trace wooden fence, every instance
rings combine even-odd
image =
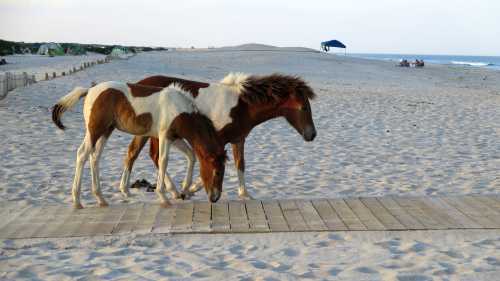
[[[35,74],[29,74],[25,72],[21,73],[16,73],[6,72],[4,73],[0,73],[0,100],[4,99],[7,96],[8,92],[16,88],[23,87],[30,85],[37,82]],[[82,63],[79,67],[72,67],[67,71],[63,71],[59,73],[55,72],[45,74],[42,80],[49,80],[68,75],[70,75],[96,65],[111,62],[111,57],[107,57],[96,61]]]

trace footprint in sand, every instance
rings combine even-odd
[[[289,257],[294,257],[299,255],[299,252],[293,249],[288,248],[284,250],[284,254]]]
[[[429,281],[433,279],[429,277],[424,275],[404,275],[402,276],[398,275],[397,278],[398,281]]]

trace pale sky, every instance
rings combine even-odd
[[[420,0],[416,1],[398,0],[328,0],[324,1],[266,0],[239,1],[235,0],[142,0],[0,0],[0,39],[30,42],[47,41],[157,46],[201,47],[214,46],[228,46],[246,43],[260,43],[281,46],[303,46],[318,49],[321,41],[337,39],[348,45],[348,52],[442,54],[485,55],[500,55],[500,0]]]

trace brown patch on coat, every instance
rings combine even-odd
[[[161,91],[164,88],[145,85],[127,83],[127,87],[128,86],[133,97],[147,97],[157,93]]]
[[[189,92],[192,96],[196,98],[199,93],[199,89],[209,87],[211,84],[207,83],[195,81],[174,77],[165,76],[159,75],[151,76],[137,82],[136,84],[152,86],[165,88],[172,84],[175,84],[183,90]]]
[[[123,131],[136,135],[142,135],[148,133],[150,130],[153,122],[151,113],[144,113],[137,116],[132,106],[128,100],[121,91],[111,88],[105,90],[97,97],[92,106],[90,116],[88,122],[88,128],[91,138],[91,143],[94,146],[98,139],[112,128],[116,128]]]

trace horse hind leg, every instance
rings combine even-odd
[[[81,187],[81,183],[82,179],[81,178],[84,166],[89,156],[92,151],[92,146],[89,135],[86,135],[84,139],[77,152],[76,162],[75,169],[75,174],[72,189],[72,194],[73,204],[74,208],[79,209],[83,208],[83,207],[80,201]]]
[[[109,134],[107,134],[102,136],[98,139],[96,143],[93,151],[90,155],[90,163],[92,179],[92,192],[96,199],[100,207],[107,207],[108,205],[102,194],[101,189],[99,173],[99,161],[104,147],[108,138]]]
[[[120,190],[122,194],[126,197],[130,197],[129,186],[130,174],[134,163],[138,156],[148,139],[148,137],[140,136],[135,136],[131,143],[129,145],[128,149],[127,156],[124,161],[124,168],[121,179],[120,186]]]

